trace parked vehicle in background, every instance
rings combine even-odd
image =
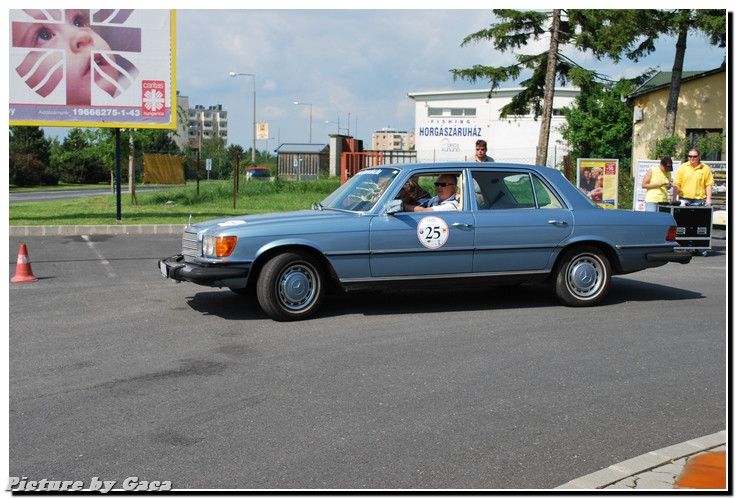
[[[675,221],[671,214],[602,209],[585,196],[557,170],[539,166],[497,163],[433,163],[378,166],[361,170],[321,202],[304,211],[232,217],[191,224],[184,229],[181,253],[159,262],[159,270],[166,278],[207,286],[228,288],[237,293],[255,292],[265,313],[274,320],[296,320],[311,317],[318,309],[326,293],[395,287],[460,286],[538,282],[547,282],[563,305],[588,306],[600,303],[608,291],[612,275],[626,274],[672,262],[689,263],[691,254],[677,249]],[[405,212],[400,197],[401,188],[412,178],[434,195],[434,183],[443,173],[457,177],[456,196],[460,208],[451,211]]]
[[[270,170],[268,167],[250,166],[246,168],[246,180],[253,180],[251,179],[260,180],[267,180],[267,181],[271,179],[270,174]]]

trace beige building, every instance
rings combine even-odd
[[[178,118],[177,129],[178,136],[174,137],[175,142],[181,148],[188,143],[195,147],[197,143],[197,139],[201,136],[203,141],[216,137],[220,137],[223,141],[224,145],[227,146],[228,118],[228,112],[222,108],[221,104],[206,107],[201,105],[196,105],[192,108],[189,107],[189,97],[177,94],[177,99],[178,113],[184,113],[185,119]]]
[[[415,145],[414,132],[398,131],[389,127],[385,127],[380,130],[372,133],[372,150],[377,151],[407,151],[414,150]]]
[[[683,72],[675,125],[675,134],[689,139],[691,146],[701,135],[726,133],[727,83],[725,64],[719,68],[708,71],[697,71]],[[647,149],[658,139],[663,138],[663,130],[672,72],[659,72],[648,81],[627,97],[634,108],[634,123],[632,153],[633,165],[638,160],[659,158],[648,158]],[[704,161],[727,161],[726,139],[724,137],[723,152],[704,157]],[[675,160],[686,161],[686,158],[672,158]]]

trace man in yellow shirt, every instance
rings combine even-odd
[[[673,184],[672,201],[675,202],[680,194],[680,200],[684,205],[701,206],[712,206],[712,188],[715,183],[712,172],[709,166],[700,162],[700,153],[698,149],[692,148],[688,154],[689,163],[681,165],[676,172]]]

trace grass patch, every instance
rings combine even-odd
[[[130,194],[123,192],[121,196],[122,221],[117,220],[116,196],[112,194],[67,200],[13,203],[9,205],[9,226],[32,225],[94,225],[131,224],[186,224],[191,213],[193,222],[228,216],[309,209],[313,203],[320,201],[339,186],[339,177],[304,181],[282,181],[278,179],[272,182],[258,181],[242,182],[236,200],[236,208],[233,208],[233,188],[231,182],[223,181],[200,182],[199,196],[195,184],[184,187],[167,188],[157,191],[136,193],[137,204],[132,204]]]

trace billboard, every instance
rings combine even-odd
[[[257,132],[256,136],[257,140],[269,140],[269,126],[268,122],[258,122],[256,127]]]
[[[577,160],[577,187],[587,196],[601,207],[609,209],[614,209],[618,207],[618,180],[619,164],[618,159],[594,159],[582,158]]]
[[[148,9],[10,9],[9,104],[9,125],[81,127],[176,128],[175,49],[175,11]]]

